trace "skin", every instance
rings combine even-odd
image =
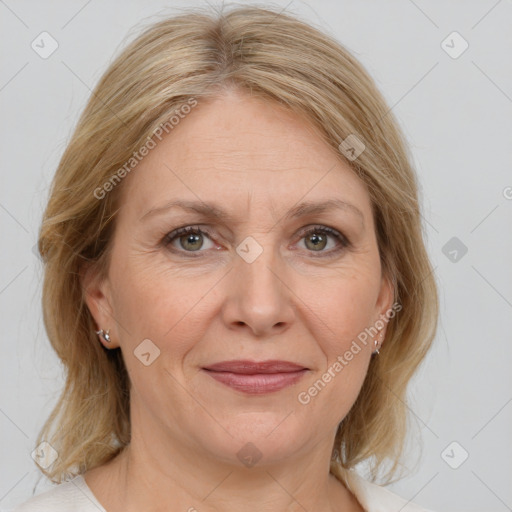
[[[84,473],[86,482],[107,511],[278,511],[362,511],[355,497],[328,470],[336,428],[353,405],[365,377],[374,346],[373,339],[305,406],[296,398],[326,372],[365,328],[372,326],[392,305],[392,287],[382,274],[369,195],[363,183],[303,118],[259,99],[232,90],[210,102],[201,102],[164,138],[123,181],[122,207],[117,218],[108,277],[102,280],[90,270],[84,278],[88,306],[99,328],[110,329],[111,344],[102,341],[107,348],[121,348],[131,380],[132,442],[115,460]],[[302,364],[310,369],[298,383],[276,392],[251,396],[219,383],[201,369],[208,364],[234,359],[280,359]],[[216,220],[176,209],[144,216],[148,211],[173,199],[214,202],[230,215]],[[335,197],[360,209],[361,217],[348,207],[286,220],[285,213],[302,201],[321,201]],[[303,230],[317,226],[329,226],[347,237],[351,246],[345,247],[331,234],[316,246]],[[168,233],[183,226],[196,226],[210,232],[189,245],[189,235],[179,236],[168,246],[162,241]],[[147,338],[161,351],[158,357],[146,367],[133,352]],[[250,264],[235,249],[250,235],[264,251]],[[258,448],[262,458],[250,468],[241,463],[236,453],[249,442]]]

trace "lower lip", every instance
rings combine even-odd
[[[240,374],[229,372],[218,372],[204,369],[212,378],[230,387],[242,392],[250,394],[263,394],[277,391],[294,384],[299,381],[308,370],[304,369],[299,371],[282,373],[262,374],[256,374],[252,375],[244,374]]]

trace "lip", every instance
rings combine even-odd
[[[270,360],[260,362],[236,360],[238,361],[225,361],[211,365],[201,369],[214,379],[223,384],[239,391],[249,394],[263,394],[277,391],[294,384],[300,380],[309,369],[301,365],[286,361]]]
[[[229,372],[239,374],[260,374],[283,373],[296,372],[300,370],[309,369],[302,365],[282,360],[268,360],[259,362],[247,360],[232,360],[216,363],[203,368],[207,370],[222,372]]]

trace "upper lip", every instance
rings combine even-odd
[[[308,369],[305,366],[287,361],[279,360],[268,360],[259,362],[246,360],[232,360],[230,361],[225,361],[206,366],[204,369],[213,371],[238,373],[239,374],[259,374],[282,373],[293,372]]]

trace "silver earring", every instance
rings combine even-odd
[[[374,354],[378,354],[380,353],[379,348],[382,341],[383,332],[380,332],[379,337],[379,342],[376,338],[374,341],[375,345],[375,351],[372,353]]]
[[[105,333],[103,329],[98,330],[100,331],[96,331],[96,334],[100,336],[108,343],[112,342],[111,341],[109,334],[109,328]]]

